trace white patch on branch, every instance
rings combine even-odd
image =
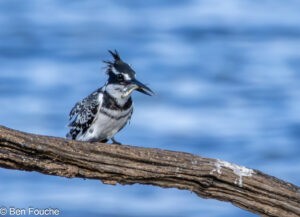
[[[254,172],[252,169],[249,169],[243,166],[241,166],[224,161],[218,159],[215,163],[215,168],[209,173],[212,174],[215,172],[219,173],[217,174],[222,174],[222,170],[221,172],[222,167],[225,167],[231,169],[238,177],[235,181],[235,182],[233,183],[238,184],[239,187],[243,187],[243,178],[244,176],[249,177],[251,177]]]

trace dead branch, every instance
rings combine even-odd
[[[264,216],[288,217],[300,217],[300,191],[299,187],[263,173],[257,170],[253,170],[220,160],[205,158],[186,153],[149,148],[145,148],[122,145],[113,145],[98,143],[77,142],[59,138],[31,134],[17,131],[0,126],[0,167],[12,169],[40,172],[46,174],[66,177],[70,178],[77,177],[102,180],[104,184],[133,184],[138,183],[159,186],[165,188],[175,188],[189,190],[204,198],[212,198],[223,201],[227,201],[239,207]]]

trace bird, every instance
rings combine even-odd
[[[113,59],[112,61],[103,61],[106,65],[106,73],[108,77],[107,82],[102,86],[80,101],[76,103],[69,113],[69,124],[68,122],[69,131],[66,136],[68,139],[81,141],[106,143],[110,140],[115,144],[122,144],[113,138],[119,131],[123,129],[130,120],[133,112],[133,103],[131,95],[135,90],[152,97],[155,93],[146,85],[136,79],[136,73],[129,64],[122,60],[117,50],[112,51],[108,49],[108,52],[112,55]]]

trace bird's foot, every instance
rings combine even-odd
[[[123,144],[119,142],[114,139],[114,138],[115,137],[111,138],[111,140],[113,143],[114,144],[121,145]]]

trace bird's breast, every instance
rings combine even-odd
[[[132,106],[131,107],[125,110],[113,110],[108,108],[102,107],[99,109],[99,113],[105,115],[110,118],[116,120],[116,121],[127,117],[131,114],[133,109]]]
[[[90,128],[90,129],[86,135],[88,138],[99,139],[99,140],[112,138],[120,129],[124,127],[124,126],[130,118],[133,111],[132,107],[126,110],[112,110],[102,107],[97,114],[95,120]]]

